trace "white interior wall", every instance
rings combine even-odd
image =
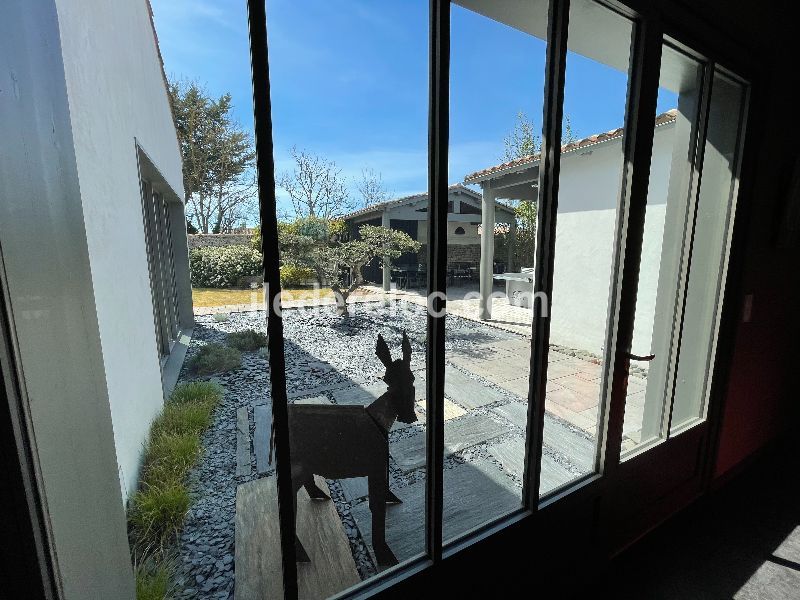
[[[111,0],[56,0],[62,36],[62,47],[79,182],[100,333],[119,464],[119,476],[124,498],[135,489],[143,444],[150,423],[163,405],[161,374],[153,326],[153,311],[146,258],[136,144],[140,145],[171,188],[174,200],[183,198],[180,154],[147,6],[145,1]]]

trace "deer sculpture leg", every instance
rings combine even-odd
[[[386,542],[385,530],[386,506],[388,488],[387,471],[381,467],[368,477],[369,499],[369,506],[372,517],[372,543],[378,565],[383,566],[392,566],[398,564],[397,559]]]

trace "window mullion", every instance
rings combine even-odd
[[[298,592],[293,509],[295,493],[292,489],[283,328],[282,319],[279,312],[280,292],[278,233],[269,73],[265,4],[263,0],[248,0],[248,23],[253,91],[255,142],[264,279],[267,290],[266,297],[268,343],[276,464],[276,472],[284,600],[296,600]]]
[[[522,497],[525,508],[533,508],[538,504],[542,448],[550,322],[548,316],[550,307],[542,305],[542,295],[549,300],[552,292],[561,146],[561,137],[569,13],[569,0],[550,0],[548,15],[548,33],[546,54],[542,145],[539,178],[539,197],[534,282],[534,293],[531,358],[530,366],[528,423],[526,429],[525,456]]]
[[[654,16],[637,22],[634,34],[623,145],[624,161],[619,209],[618,242],[614,259],[616,278],[612,283],[611,312],[606,343],[608,360],[603,378],[603,398],[601,430],[602,442],[598,449],[598,462],[604,475],[612,474],[619,465],[627,386],[627,378],[633,334],[640,262],[643,240],[654,133],[654,120],[656,113],[663,37],[660,23]]]
[[[426,493],[426,552],[435,563],[441,560],[442,552],[444,425],[445,316],[446,301],[448,182],[450,22],[450,0],[430,0],[430,56],[428,170],[429,199],[428,204],[428,296],[426,378],[426,440],[427,462]]]
[[[673,332],[675,342],[672,346],[669,375],[665,392],[668,405],[665,412],[662,431],[667,438],[670,433],[675,397],[681,346],[686,310],[686,300],[688,291],[697,215],[709,114],[714,70],[713,65],[705,64],[702,79],[700,107],[694,132],[693,146],[694,150],[689,197],[686,216],[686,233],[684,238],[679,281],[680,285],[675,313],[676,323]]]

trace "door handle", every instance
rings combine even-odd
[[[648,355],[644,356],[635,355],[628,352],[626,352],[625,357],[630,360],[640,361],[647,362],[651,361],[655,358],[655,354]]]

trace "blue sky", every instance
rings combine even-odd
[[[267,0],[276,170],[290,170],[289,148],[293,145],[333,160],[352,184],[365,167],[380,172],[388,190],[396,196],[424,191],[427,182],[428,4],[427,0]],[[502,161],[504,136],[513,128],[519,110],[541,126],[545,45],[543,41],[455,6],[451,22],[451,82],[450,183],[461,181],[466,174]],[[245,0],[151,0],[167,75],[200,80],[214,96],[229,91],[233,96],[235,116],[245,128],[252,129],[252,100]],[[569,54],[564,108],[578,137],[618,127],[623,122],[627,75],[580,56]],[[659,111],[672,107],[673,99],[665,96],[660,102]]]

